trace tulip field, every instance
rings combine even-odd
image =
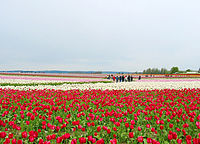
[[[19,90],[0,88],[0,143],[5,144],[25,144],[29,143],[48,144],[52,143],[69,144],[90,144],[94,143],[99,144],[135,144],[139,143],[150,144],[176,144],[187,143],[200,144],[200,88],[186,89],[181,89],[177,90],[173,89],[137,90],[124,90],[126,89],[116,90],[86,89],[84,90],[77,89],[69,90],[63,90],[45,89],[39,90],[35,89],[23,90]]]
[[[9,83],[14,84],[19,84],[17,83],[24,84],[28,84],[37,83],[35,84],[40,83],[38,84],[45,83],[43,84],[52,83],[64,83],[68,82],[69,83],[75,82],[79,83],[94,82],[109,81],[107,79],[99,78],[87,78],[81,77],[83,78],[79,78],[67,77],[69,78],[63,77],[48,77],[42,76],[44,77],[40,76],[23,76],[19,75],[15,76],[17,75],[12,76],[8,75],[9,76],[5,75],[7,76],[3,75],[0,75],[0,83],[7,84]]]

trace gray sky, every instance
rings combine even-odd
[[[200,56],[200,0],[0,0],[0,70],[22,69],[23,70],[50,70],[54,69],[61,70],[99,70],[122,71],[141,71],[150,67],[165,68],[169,69],[173,66],[178,66],[181,70],[190,69],[198,70],[200,66],[199,60]]]

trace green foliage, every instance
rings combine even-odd
[[[94,81],[92,82],[61,82],[47,83],[28,83],[24,84],[20,83],[0,83],[0,86],[32,86],[47,85],[54,85],[52,86],[67,84],[81,84],[94,83],[92,84],[99,83],[112,83],[112,81]]]
[[[191,70],[189,69],[187,69],[186,72],[191,72]]]
[[[177,67],[172,67],[170,71],[170,74],[173,74],[179,72],[179,68]]]
[[[157,69],[159,68],[149,68],[145,70],[144,69],[143,74],[168,74],[169,73],[167,69],[165,68]]]

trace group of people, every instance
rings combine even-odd
[[[111,79],[115,82],[132,82],[133,80],[133,76],[131,75],[115,75],[117,76],[113,75],[109,75],[108,74],[107,79]]]
[[[111,79],[115,82],[132,82],[133,80],[133,76],[131,75],[109,75],[108,74],[107,79]],[[141,80],[141,76],[140,77],[139,75],[138,80]]]

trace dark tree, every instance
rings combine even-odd
[[[187,69],[186,72],[191,72],[191,70],[189,69]]]
[[[171,74],[173,74],[177,72],[179,72],[179,68],[177,67],[172,67],[170,71]]]

